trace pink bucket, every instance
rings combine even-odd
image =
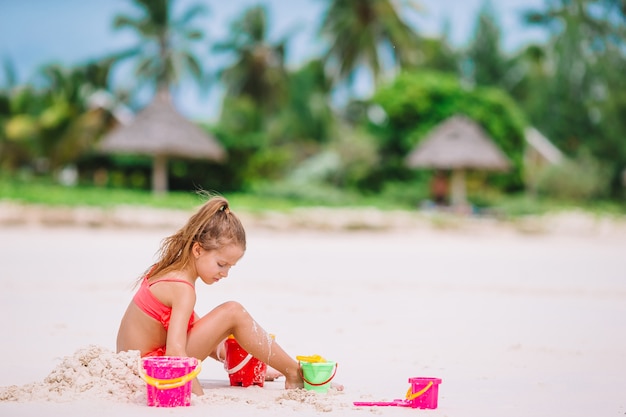
[[[147,405],[157,407],[167,407],[190,406],[191,402],[192,380],[197,376],[200,371],[200,363],[196,358],[184,357],[160,356],[143,358],[140,370],[141,377],[147,384]]]
[[[430,409],[436,409],[438,405],[438,387],[441,382],[441,378],[419,377],[413,377],[408,380],[411,386],[407,395],[407,401],[410,405],[411,408]]]

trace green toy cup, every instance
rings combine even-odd
[[[300,367],[305,389],[322,393],[326,393],[330,386],[331,381],[335,376],[337,369],[337,363],[332,361],[324,362],[310,362],[300,361]]]

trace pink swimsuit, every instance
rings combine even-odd
[[[144,312],[149,316],[160,322],[167,331],[168,329],[172,308],[163,304],[161,301],[156,298],[149,288],[153,285],[159,282],[177,282],[184,283],[194,288],[192,284],[187,281],[174,279],[162,279],[149,283],[148,279],[150,272],[144,278],[139,289],[133,298],[134,303]],[[192,313],[188,323],[188,332],[192,328],[194,320],[195,313]]]

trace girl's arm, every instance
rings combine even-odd
[[[175,283],[170,284],[172,289],[170,294],[171,298],[171,304],[172,308],[169,326],[167,333],[166,346],[166,355],[171,356],[187,356],[186,349],[188,324],[194,308],[196,300],[196,295],[194,289],[185,284]]]
[[[196,295],[194,289],[184,284],[174,284],[171,294],[171,303],[172,309],[166,342],[166,355],[187,357],[186,349],[187,341],[187,334],[189,319],[193,313],[195,318],[194,308],[196,300]],[[197,395],[204,395],[203,390],[197,378],[192,381],[192,392]]]

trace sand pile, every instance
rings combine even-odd
[[[36,400],[62,402],[76,400],[82,398],[99,398],[114,399],[124,402],[138,402],[145,393],[145,383],[140,377],[138,371],[139,352],[135,351],[116,353],[105,348],[93,345],[78,349],[72,356],[64,357],[60,364],[41,382],[32,383],[20,386],[0,387],[0,401],[10,401],[23,402]]]
[[[36,401],[61,403],[81,400],[113,400],[119,403],[131,403],[145,405],[146,384],[138,374],[139,351],[134,351],[117,353],[97,345],[91,345],[79,349],[71,356],[64,357],[43,381],[19,386],[15,385],[0,387],[0,402],[27,402]],[[247,389],[234,389],[230,387],[207,389],[202,397],[192,395],[192,404],[197,405],[208,404],[215,405],[240,403],[260,409],[274,409],[277,405],[295,410],[312,409],[318,412],[329,412],[338,407],[342,408],[348,406],[336,401],[341,393],[332,388],[327,395],[321,395],[311,391],[301,390],[288,390],[264,389],[252,386]]]

